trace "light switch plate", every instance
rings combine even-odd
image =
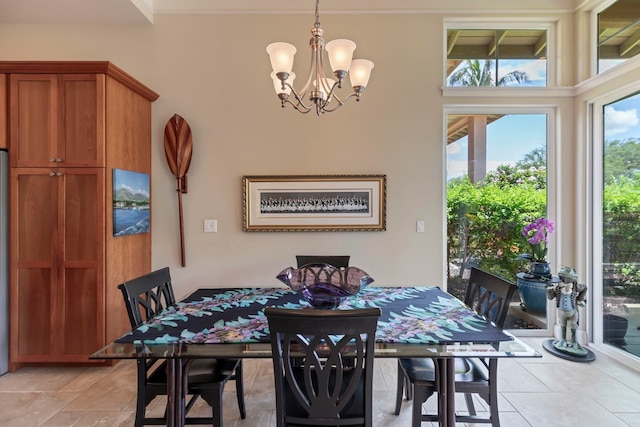
[[[217,220],[213,219],[208,219],[204,220],[204,232],[217,232]]]

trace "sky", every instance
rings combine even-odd
[[[147,174],[141,173],[118,169],[114,169],[113,177],[114,181],[113,186],[114,190],[114,194],[121,188],[125,187],[135,193],[145,194],[148,198],[149,194],[149,175]]]
[[[487,126],[487,172],[494,170],[501,164],[514,164],[528,153],[537,148],[546,147],[546,114],[511,114],[502,117]],[[467,158],[468,142],[467,136],[447,146],[447,180],[464,175],[468,172]]]
[[[605,134],[605,140],[616,139],[623,140],[631,138],[640,138],[640,121],[638,116],[640,109],[640,94],[635,95],[627,98],[610,104],[605,106],[604,110],[605,122],[604,120]]]

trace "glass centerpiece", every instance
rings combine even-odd
[[[301,293],[305,299],[312,307],[320,309],[336,309],[344,298],[355,295],[363,288],[373,282],[373,278],[360,268],[356,267],[338,268],[329,264],[316,263],[304,265],[296,269],[289,267],[281,271],[276,277],[280,281],[290,287],[293,291]]]

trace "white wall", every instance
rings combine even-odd
[[[483,99],[447,98],[442,97],[443,16],[432,14],[410,15],[321,15],[326,40],[351,37],[358,45],[356,55],[376,62],[369,85],[360,103],[351,102],[338,112],[321,117],[300,114],[289,108],[281,109],[269,78],[270,64],[264,47],[272,41],[287,41],[297,46],[295,73],[305,77],[309,61],[308,41],[314,17],[310,15],[156,15],[154,25],[0,25],[0,60],[110,60],[160,94],[153,106],[153,174],[152,189],[153,267],[171,266],[177,295],[202,286],[278,285],[275,275],[283,268],[295,263],[294,254],[352,254],[352,263],[370,273],[379,285],[423,285],[444,283],[444,168],[443,105],[501,101]],[[388,179],[387,232],[246,233],[242,231],[241,177],[262,174],[386,174]],[[187,267],[181,268],[175,181],[166,164],[163,148],[163,128],[174,112],[184,116],[193,131],[194,154],[189,175],[189,192],[184,197]],[[574,135],[570,99],[553,97],[525,100],[533,103],[558,106],[566,138]],[[202,232],[204,218],[218,219],[218,234]],[[426,220],[425,233],[415,233],[417,219]],[[569,49],[563,49],[563,64],[572,63]],[[565,16],[561,31],[572,31]],[[566,46],[569,36],[561,39]]]

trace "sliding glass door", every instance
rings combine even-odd
[[[596,321],[602,329],[602,339],[604,343],[618,348],[640,358],[640,118],[640,92],[630,96],[605,105],[603,113],[603,125],[604,141],[602,153],[602,252],[601,266],[602,288],[602,316]]]

